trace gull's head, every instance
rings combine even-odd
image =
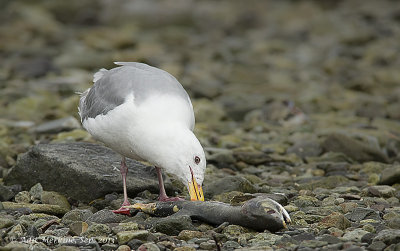
[[[167,143],[163,146],[163,153],[159,163],[167,172],[176,175],[179,179],[187,188],[190,194],[191,200],[197,200],[204,201],[204,197],[202,187],[206,165],[206,160],[204,151],[200,143],[194,134],[189,130],[181,130],[169,138]]]

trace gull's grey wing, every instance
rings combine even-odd
[[[108,70],[102,69],[94,75],[94,85],[89,89],[82,93],[79,105],[79,113],[82,121],[88,118],[94,118],[101,114],[105,114],[116,107],[124,103],[127,96],[133,94],[135,104],[139,105],[147,98],[151,95],[158,94],[167,94],[176,95],[182,98],[192,107],[190,99],[188,95],[180,83],[171,75],[163,70],[140,63],[130,62],[119,62],[115,64],[122,66]]]

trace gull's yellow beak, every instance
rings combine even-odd
[[[192,180],[193,181],[189,182],[189,193],[192,201],[204,201],[204,197],[202,188],[201,186],[197,184],[196,179],[195,179],[192,174]]]

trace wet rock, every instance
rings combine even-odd
[[[113,167],[119,167],[120,157],[109,149],[99,145],[87,143],[68,143],[64,144],[35,145],[29,152],[22,155],[18,160],[16,166],[12,168],[5,180],[6,184],[22,184],[24,188],[28,188],[39,182],[47,190],[56,191],[69,196],[77,200],[88,201],[98,198],[115,191],[122,191],[122,185],[119,170]],[[158,185],[156,175],[153,167],[146,167],[133,160],[128,160],[126,164],[130,167],[127,180],[128,193],[133,196],[146,189],[156,193],[158,192]],[[63,177],[62,183],[58,180],[61,173]],[[82,191],[91,191],[89,192],[80,192]]]
[[[45,133],[49,134],[54,133],[58,133],[64,131],[68,131],[81,128],[81,126],[78,120],[71,116],[67,117],[51,121],[41,124],[34,128],[33,131],[36,133],[44,134]]]
[[[343,230],[344,230],[352,225],[351,224],[349,220],[342,214],[337,212],[335,212],[323,218],[319,223],[320,226],[324,228],[328,228],[333,227]]]
[[[129,219],[129,217],[125,215],[117,214],[113,213],[111,210],[103,209],[105,210],[101,210],[88,217],[86,221],[88,222],[92,222],[105,224],[108,223],[118,223],[124,220]]]
[[[123,231],[119,232],[116,234],[118,242],[121,246],[121,244],[125,244],[132,240],[133,239],[137,239],[142,241],[146,241],[149,235],[149,231],[145,230],[135,230],[131,231]]]
[[[379,149],[372,147],[351,138],[343,134],[330,134],[322,144],[325,151],[340,152],[345,154],[349,157],[355,160],[361,162],[374,161],[384,162],[388,162],[387,156]]]
[[[246,179],[242,177],[238,176],[227,176],[214,182],[210,184],[208,184],[204,186],[204,190],[206,194],[206,196],[210,196],[210,197],[214,195],[232,191],[236,191],[248,193],[254,193],[257,191],[255,187]]]
[[[152,220],[154,221],[149,224],[151,225],[153,230],[159,232],[171,235],[177,235],[183,230],[195,230],[195,229],[189,216],[170,216],[164,218]]]
[[[67,199],[62,195],[56,192],[52,192],[44,191],[43,192],[41,195],[41,200],[43,204],[57,205],[63,208],[65,208],[69,210],[71,209],[71,207]]]

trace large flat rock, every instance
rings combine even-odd
[[[21,184],[24,189],[28,189],[35,184],[40,182],[45,190],[57,191],[77,200],[88,201],[101,197],[108,193],[117,192],[122,193],[122,182],[121,175],[119,170],[121,157],[110,149],[96,144],[78,142],[74,143],[54,144],[41,144],[34,146],[26,153],[20,155],[16,164],[5,178],[4,182],[9,185],[14,184]],[[133,197],[138,193],[147,189],[154,193],[158,193],[158,183],[156,173],[154,167],[146,166],[139,162],[133,160],[127,159],[127,164],[129,168],[127,179],[128,196]],[[171,190],[171,186],[167,185],[167,190]]]

